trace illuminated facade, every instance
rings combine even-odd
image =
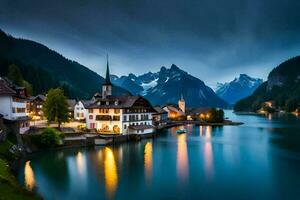
[[[93,98],[91,102],[87,105],[85,107],[87,111],[86,116],[86,127],[89,129],[93,129],[100,133],[105,134],[145,134],[154,132],[154,127],[152,124],[152,115],[155,111],[149,102],[145,98],[138,96],[112,96],[112,84],[110,80],[109,69],[109,65],[107,60],[107,65],[106,76],[105,80],[102,86],[102,94],[96,93]]]

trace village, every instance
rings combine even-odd
[[[132,138],[153,137],[158,129],[190,123],[209,125],[208,122],[220,123],[224,123],[224,115],[223,110],[219,109],[201,108],[186,108],[185,101],[182,94],[178,99],[178,105],[168,104],[161,106],[152,106],[147,99],[141,96],[134,96],[130,95],[118,96],[113,96],[113,85],[110,79],[109,64],[107,59],[105,82],[102,85],[102,93],[97,92],[90,100],[84,100],[66,99],[68,111],[67,118],[61,125],[53,122],[57,119],[47,119],[44,113],[44,106],[47,99],[47,95],[41,94],[34,96],[28,96],[25,87],[19,87],[6,78],[0,78],[0,108],[1,126],[0,139],[4,141],[8,133],[15,134],[19,145],[23,145],[24,136],[39,135],[46,129],[50,127],[57,128],[64,133],[63,143],[71,145],[77,144],[82,145],[93,144],[104,145],[113,141],[126,141]],[[219,118],[213,111],[222,115]]]

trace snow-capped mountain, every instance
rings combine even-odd
[[[204,82],[182,70],[173,64],[170,68],[161,67],[160,71],[155,73],[149,72],[139,76],[132,74],[125,76],[118,77],[114,75],[111,77],[112,82],[118,86],[125,88],[133,94],[136,95],[141,95],[148,99],[153,105],[163,105],[167,103],[173,103],[177,104],[179,98],[182,93],[186,102],[187,107],[206,107],[211,106],[222,107],[226,107],[227,103],[216,95],[210,87],[206,86]]]
[[[234,104],[239,100],[248,96],[252,94],[257,87],[263,83],[263,80],[258,78],[253,78],[245,74],[240,74],[240,76],[232,81],[228,83],[223,83],[225,84],[219,83],[217,84],[216,93],[217,95],[226,101],[230,104]]]

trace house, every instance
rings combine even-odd
[[[74,99],[67,99],[68,108],[68,112],[69,118],[73,118],[74,116],[74,111],[76,103],[76,100]]]
[[[163,105],[163,110],[165,110],[168,114],[168,118],[171,119],[177,119],[185,116],[185,114],[178,106],[169,104],[164,106]]]
[[[42,109],[43,107],[43,105],[46,99],[46,96],[40,94],[40,95],[29,97],[28,101],[27,102],[27,112],[29,116],[33,119],[38,120],[43,118],[44,117]]]
[[[203,120],[207,119],[209,116],[210,108],[189,108],[191,109],[187,109],[186,112],[187,116],[187,120],[199,120],[197,119]]]
[[[4,123],[7,124],[12,125],[16,131],[17,132],[21,134],[22,134],[26,133],[29,129],[29,117],[27,116],[26,109],[27,93],[26,88],[22,87],[19,87],[13,84],[8,80],[1,78],[0,79],[0,112],[3,116]]]
[[[185,101],[182,94],[178,102],[178,105],[168,104],[162,107],[168,114],[168,118],[171,119],[185,119],[186,111],[185,105]]]
[[[102,94],[98,93],[95,94],[92,100],[86,107],[87,111],[88,109],[86,120],[86,127],[90,129],[94,129],[103,134],[143,134],[150,133],[154,132],[154,127],[152,124],[152,115],[155,111],[149,102],[144,98],[140,96],[112,96],[112,84],[110,80],[109,68],[109,64],[107,59],[106,79],[102,85]]]
[[[153,121],[154,124],[157,125],[162,125],[166,123],[168,119],[168,112],[163,109],[159,106],[155,106],[154,109],[156,112],[152,115]]]
[[[87,114],[88,112],[87,107],[89,104],[95,102],[92,100],[82,100],[78,101],[75,105],[74,110],[74,119],[77,120],[86,120]]]

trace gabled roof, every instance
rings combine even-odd
[[[158,114],[163,114],[168,112],[166,111],[159,106],[155,106],[154,109]]]
[[[179,113],[180,115],[184,115],[184,113],[176,106],[171,105],[167,105],[162,108],[164,109],[168,109],[169,111]]]
[[[134,105],[138,107],[140,105],[137,105],[139,101],[144,102],[149,106],[154,113],[155,111],[151,105],[148,100],[147,101],[144,97],[138,96],[109,96],[104,99],[98,99],[93,102],[86,107],[87,108],[130,108],[134,106]],[[108,105],[107,103],[108,101]]]
[[[0,95],[8,95],[12,96],[17,94],[17,93],[14,89],[10,87],[9,83],[5,80],[0,78]]]

